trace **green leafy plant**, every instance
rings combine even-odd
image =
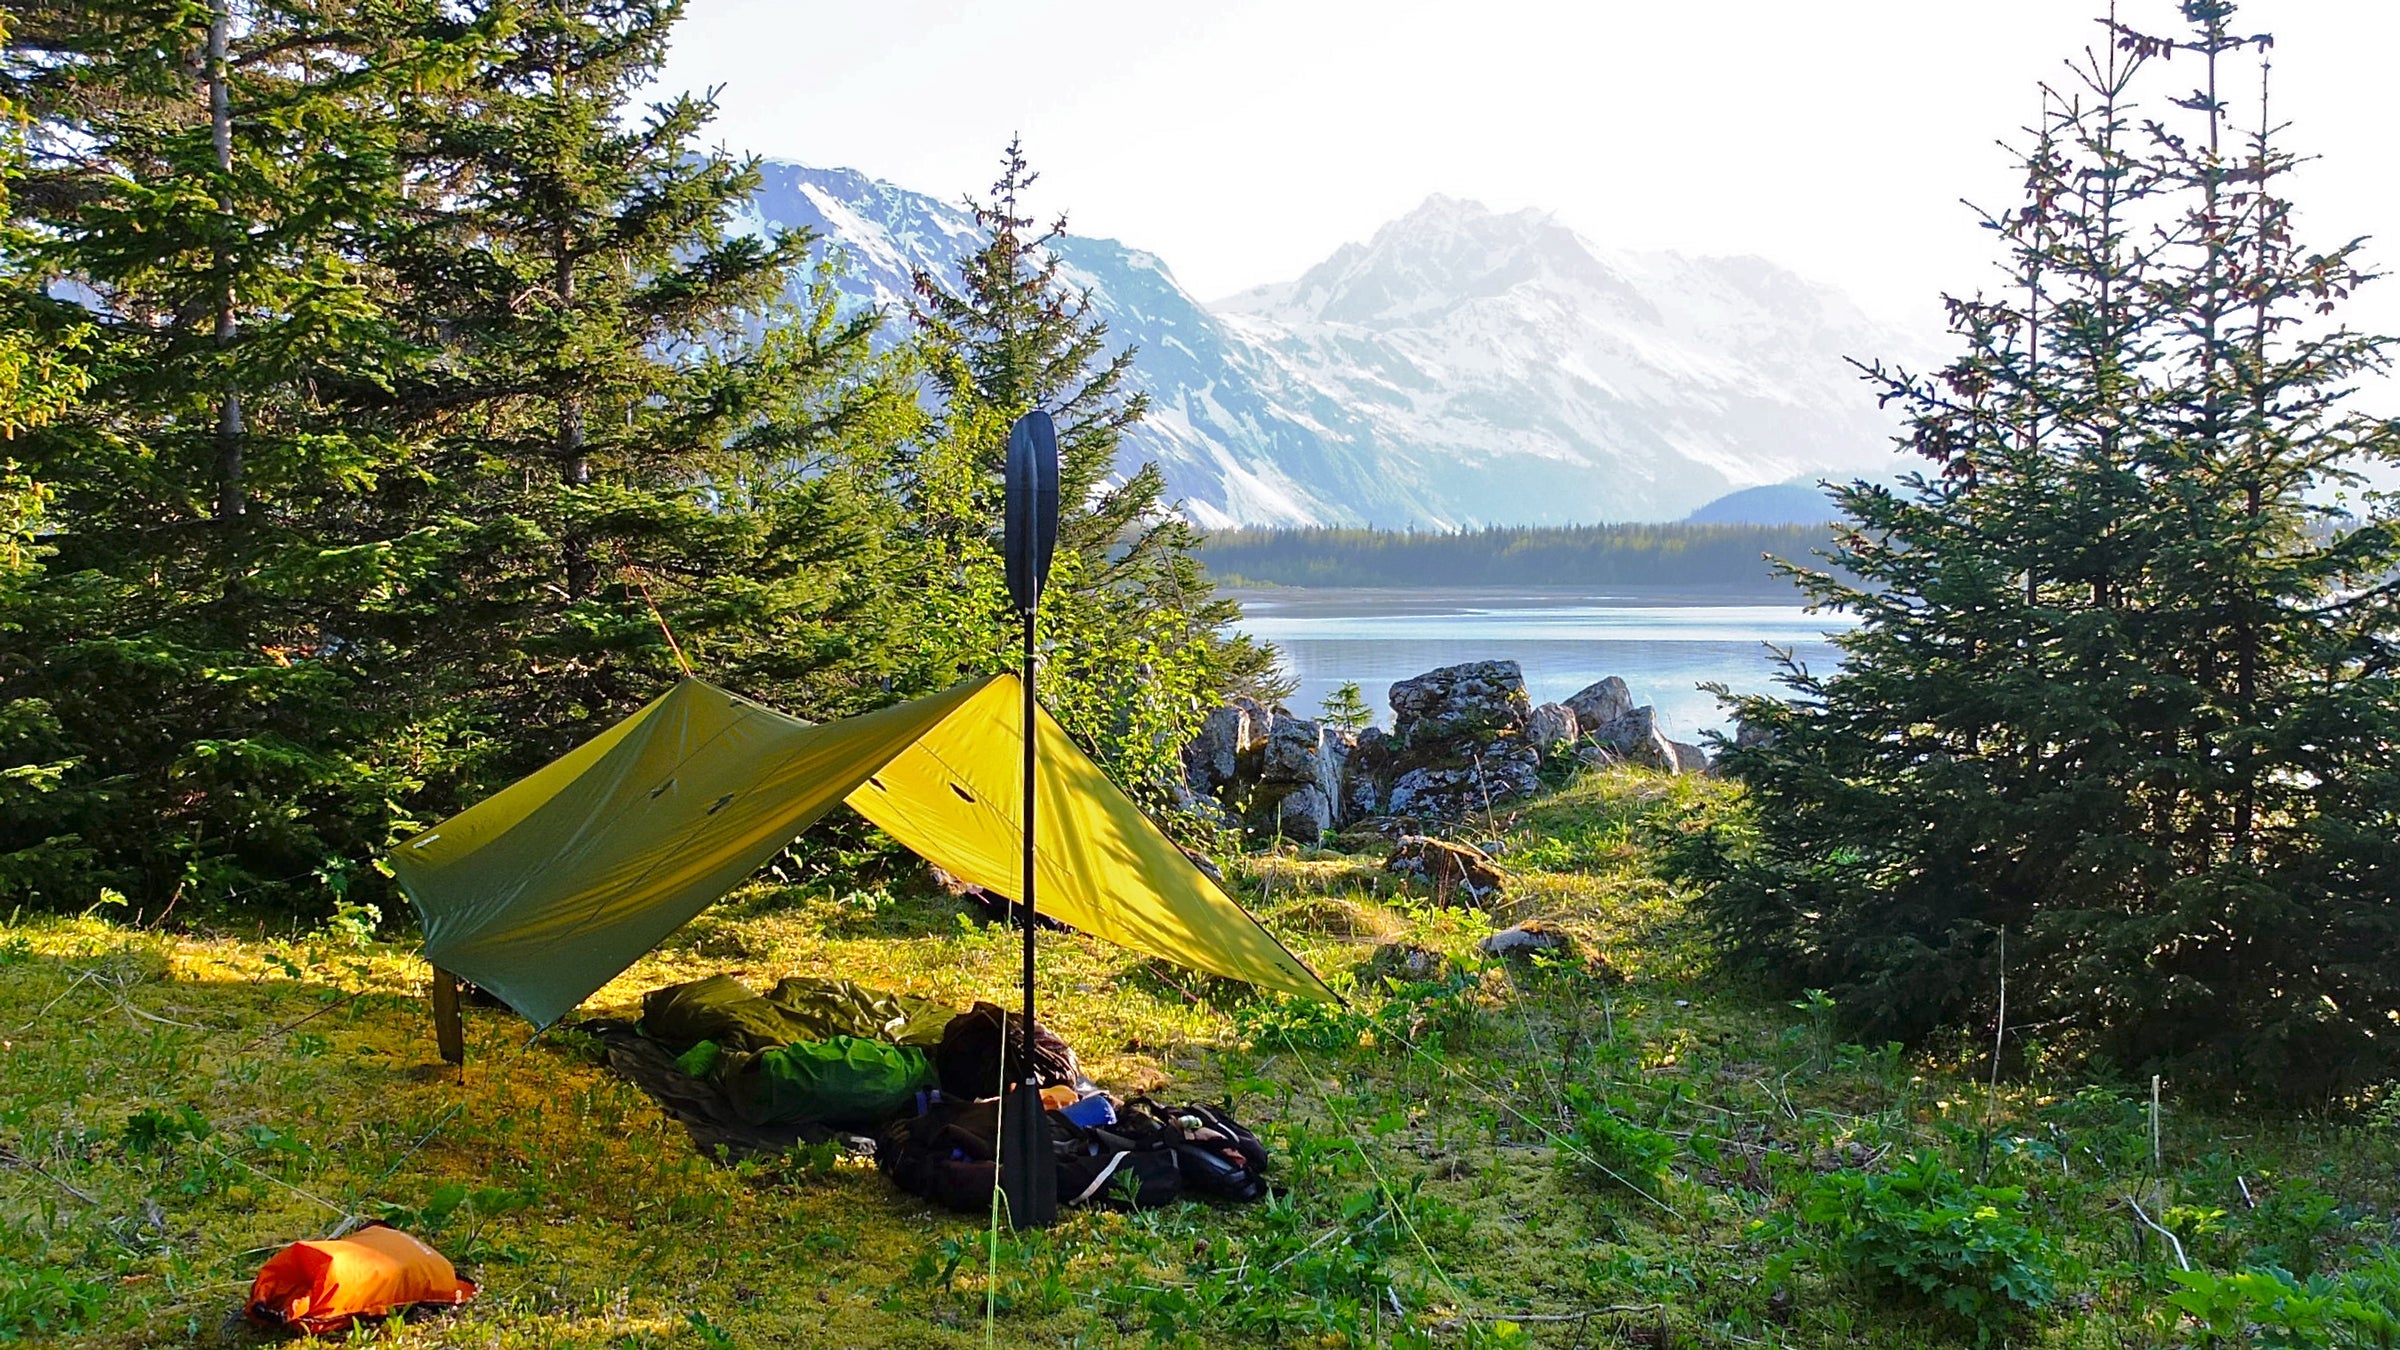
[[[2213,1345],[2256,1345],[2271,1350],[2387,1350],[2400,1345],[2400,1277],[2400,1263],[2387,1255],[2381,1264],[2344,1277],[2316,1276],[2300,1277],[2276,1267],[2256,1267],[2228,1273],[2198,1270],[2168,1272],[2178,1289],[2163,1301],[2177,1323],[2187,1320]]]
[[[1830,1257],[1853,1278],[1876,1291],[1915,1295],[1973,1325],[1981,1344],[2054,1300],[2060,1258],[2053,1242],[2028,1222],[2024,1192],[2018,1188],[1971,1185],[1937,1155],[1918,1153],[1900,1159],[1886,1172],[1837,1171],[1815,1179],[1800,1196],[1800,1223],[1828,1236]]]
[[[79,1331],[106,1296],[108,1283],[56,1264],[28,1265],[0,1256],[0,1342]]]
[[[1623,1113],[1627,1103],[1620,1099],[1602,1099],[1581,1085],[1571,1085],[1564,1092],[1575,1119],[1570,1137],[1576,1164],[1603,1183],[1634,1188],[1654,1195],[1665,1179],[1669,1165],[1679,1150],[1675,1139],[1659,1131],[1633,1122]]]
[[[145,1107],[130,1114],[119,1135],[127,1153],[148,1155],[167,1152],[180,1142],[204,1140],[213,1132],[213,1127],[198,1109],[188,1104],[180,1104],[170,1109]]]

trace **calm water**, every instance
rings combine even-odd
[[[1624,678],[1638,703],[1653,703],[1671,737],[1691,740],[1702,730],[1725,730],[1727,721],[1712,697],[1695,689],[1700,682],[1721,682],[1740,692],[1770,690],[1773,667],[1767,644],[1792,648],[1813,669],[1829,668],[1836,655],[1825,634],[1848,623],[1846,616],[1806,614],[1797,604],[1711,603],[1633,595],[1588,596],[1539,592],[1292,589],[1241,593],[1247,633],[1276,644],[1299,687],[1288,706],[1308,716],[1341,681],[1357,680],[1382,725],[1389,725],[1388,686],[1439,666],[1489,659],[1513,659],[1521,664],[1534,702],[1560,699],[1610,674]]]

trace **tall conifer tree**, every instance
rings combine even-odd
[[[837,315],[829,287],[807,285],[808,238],[732,228],[759,180],[753,164],[696,147],[714,104],[686,94],[642,110],[634,99],[657,73],[681,5],[657,0],[489,0],[474,12],[500,38],[424,135],[411,167],[420,199],[393,252],[415,337],[444,358],[414,371],[395,399],[396,413],[433,442],[432,471],[414,487],[421,505],[473,523],[476,542],[455,556],[455,579],[423,626],[418,657],[510,735],[483,780],[525,768],[655,693],[681,654],[704,674],[811,714],[848,712],[882,695],[886,653],[876,636],[890,569],[882,564],[889,453],[918,417],[897,375],[869,349],[876,317]]]
[[[1926,379],[1877,370],[1884,396],[1909,412],[1908,447],[1935,466],[1894,490],[1859,483],[1836,494],[1850,522],[1830,559],[1860,580],[1803,574],[1814,600],[1858,615],[1839,672],[1789,671],[1792,699],[1740,699],[1740,717],[1773,735],[1725,757],[1751,790],[1746,819],[1686,842],[1678,858],[1734,953],[1796,984],[1825,985],[1876,1034],[1911,1034],[1992,1014],[2006,951],[2010,1017],[2061,1049],[2228,1083],[2339,1090],[2400,1072],[2400,813],[2389,757],[2400,723],[2392,666],[2400,531],[2373,499],[2364,517],[2336,512],[2331,498],[2399,448],[2392,425],[2346,410],[2358,379],[2385,366],[2385,341],[2341,329],[2329,316],[2362,277],[2354,243],[2318,253],[2297,246],[2281,184],[2294,165],[2264,107],[2266,39],[2235,34],[2223,0],[2186,0],[2191,33],[2173,44],[2114,23],[2068,89],[2047,96],[2019,207],[1990,221],[2008,249],[2006,290],[1950,306],[1963,355]],[[2136,122],[2135,86],[2182,76],[2200,85]],[[2244,53],[2258,56],[2248,132],[2236,131],[2231,71]]]
[[[936,422],[903,467],[906,492],[933,576],[926,592],[940,619],[923,629],[938,645],[928,669],[964,672],[1009,668],[1012,639],[995,542],[1006,437],[1014,418],[1039,407],[1059,423],[1062,507],[1058,558],[1044,604],[1044,699],[1065,725],[1156,807],[1179,800],[1177,751],[1208,707],[1269,677],[1273,654],[1227,632],[1239,608],[1216,593],[1192,555],[1199,537],[1165,499],[1165,479],[1154,462],[1124,466],[1123,435],[1145,415],[1148,397],[1127,386],[1136,352],[1112,347],[1088,295],[1070,287],[1054,246],[1066,232],[1064,216],[1040,230],[1023,199],[1036,180],[1019,143],[1011,140],[988,198],[966,201],[986,238],[953,279],[917,274],[913,316]]]
[[[52,790],[0,823],[0,851],[33,849],[59,865],[0,874],[11,895],[82,907],[106,884],[152,908],[290,881],[308,889],[383,842],[418,758],[397,733],[411,722],[414,695],[381,682],[380,654],[358,627],[412,570],[413,552],[363,506],[362,490],[406,463],[411,450],[362,413],[412,355],[391,322],[369,236],[402,202],[398,134],[418,93],[438,88],[471,35],[430,3],[355,10],[302,0],[222,0],[194,7],[107,0],[90,5],[26,5],[10,38],[4,79],[28,117],[28,160],[15,203],[25,266],[56,322],[89,330],[94,382],[81,404],[20,440],[22,460],[47,489],[42,566],[0,632],[15,708],[36,709],[59,774]]]

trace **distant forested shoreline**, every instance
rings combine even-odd
[[[1795,594],[1794,585],[1776,573],[1769,557],[1818,566],[1814,555],[1830,540],[1829,526],[1671,523],[1543,527],[1495,527],[1449,534],[1332,527],[1235,529],[1208,534],[1198,555],[1221,586],[1421,588],[1494,585],[1534,587],[1637,587],[1781,597]]]

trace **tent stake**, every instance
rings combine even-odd
[[[459,982],[457,976],[437,966],[432,968],[431,1005],[439,1053],[443,1062],[453,1065],[463,1065],[464,1056],[463,1031],[459,1007]]]

